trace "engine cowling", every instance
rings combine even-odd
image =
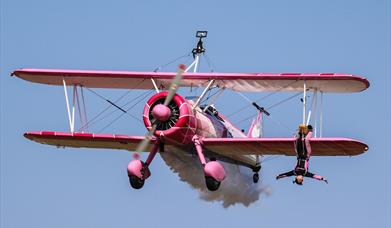
[[[154,110],[160,109],[165,100],[168,93],[167,91],[165,92],[161,92],[154,95],[149,99],[145,105],[143,115],[143,119],[144,123],[148,130],[150,130],[153,122],[156,122],[156,127],[155,136],[160,138],[163,141],[168,141],[182,145],[191,143],[192,139],[196,132],[197,126],[197,121],[194,114],[193,110],[190,104],[184,98],[177,94],[175,94],[172,100],[167,106],[170,111],[164,112],[169,116],[164,116],[164,118],[153,113],[155,106],[158,107]]]

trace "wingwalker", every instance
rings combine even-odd
[[[270,74],[264,73],[198,73],[200,59],[206,53],[202,41],[207,35],[207,31],[198,31],[196,35],[199,41],[192,51],[193,61],[188,67],[180,65],[177,72],[152,72],[61,70],[51,69],[19,69],[14,71],[12,75],[31,82],[50,85],[63,86],[70,128],[70,132],[41,131],[24,133],[25,137],[36,142],[61,147],[121,149],[137,153],[142,152],[149,152],[147,159],[142,161],[137,157],[128,164],[127,172],[131,186],[136,189],[142,188],[146,179],[151,176],[150,166],[158,152],[163,155],[165,151],[193,155],[194,161],[201,165],[205,179],[206,187],[211,191],[216,191],[227,176],[226,167],[231,164],[248,167],[253,171],[253,183],[258,183],[261,166],[260,157],[268,155],[297,156],[297,165],[294,170],[277,176],[278,178],[296,175],[295,183],[302,184],[304,176],[326,181],[326,179],[308,171],[309,156],[351,156],[361,154],[368,150],[368,146],[360,141],[344,138],[323,137],[323,94],[328,93],[347,93],[360,92],[370,87],[367,79],[349,74],[321,73],[317,74],[295,73]],[[138,90],[153,90],[157,92],[145,103],[142,119],[149,132],[144,136],[136,136],[88,133],[88,123],[83,92],[86,88],[91,91],[95,88]],[[270,115],[269,110],[248,99],[240,92],[295,92],[302,96],[303,118],[296,137],[267,138],[262,135],[262,117]],[[246,98],[258,110],[258,116],[251,125],[247,134],[237,128],[215,108],[214,103],[224,90],[231,90]],[[178,87],[203,88],[202,93],[193,99],[187,99],[177,93]],[[75,109],[79,112],[81,127],[75,131]],[[126,108],[106,98],[107,102],[126,113]],[[307,114],[307,96],[312,92],[312,103]],[[70,104],[68,97],[68,86],[73,89],[73,98]],[[309,125],[311,112],[315,123],[314,127]],[[213,88],[216,92],[211,97],[205,98]]]

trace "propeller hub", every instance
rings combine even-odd
[[[163,122],[168,120],[170,118],[171,114],[171,110],[166,106],[162,104],[157,104],[152,110],[152,116],[156,119]]]

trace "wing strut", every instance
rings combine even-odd
[[[72,101],[72,106],[71,108],[70,103],[68,95],[67,85],[65,80],[63,77],[63,83],[65,99],[70,128],[70,132],[74,134],[75,128],[75,117],[76,103],[79,114],[79,120],[82,127],[81,130],[83,133],[83,129],[87,129],[88,128],[88,124],[87,113],[84,94],[83,88],[80,84],[80,92],[82,103],[83,104],[81,104],[79,96],[78,87],[79,85],[74,84],[73,86]]]
[[[320,129],[319,127],[320,132],[319,136],[322,137],[323,133],[322,135],[323,131],[323,91],[320,91]]]
[[[305,120],[306,122],[306,88],[307,90],[306,86],[306,82],[304,79],[303,88],[303,119],[302,124],[304,125],[306,124]]]
[[[63,79],[63,83],[65,98],[67,108],[68,116],[69,120],[70,130],[73,134],[74,130],[74,105],[73,108],[73,113],[71,117],[71,115],[69,102],[67,90],[67,86],[64,77]]]

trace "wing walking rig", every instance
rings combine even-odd
[[[149,152],[147,160],[143,161],[136,159],[130,162],[128,166],[128,175],[131,186],[137,189],[141,188],[151,173],[149,167],[158,152],[162,153],[166,150],[179,150],[185,153],[195,153],[198,157],[204,171],[207,188],[212,191],[217,190],[227,174],[221,161],[237,164],[251,168],[254,173],[254,182],[258,182],[258,173],[261,168],[259,156],[270,155],[296,156],[293,137],[277,138],[260,137],[259,123],[263,113],[270,114],[255,103],[252,104],[261,112],[257,123],[252,123],[251,132],[257,132],[255,137],[250,133],[246,135],[235,127],[227,118],[217,112],[212,103],[205,106],[200,105],[206,94],[212,87],[216,87],[220,90],[212,100],[212,102],[225,90],[230,90],[238,92],[303,92],[303,116],[302,123],[308,125],[312,111],[307,112],[307,93],[312,92],[317,103],[319,93],[321,106],[324,93],[353,93],[363,91],[369,87],[368,79],[349,74],[321,73],[283,73],[279,74],[259,73],[197,73],[200,58],[205,51],[202,39],[206,37],[207,31],[197,31],[198,42],[197,47],[192,50],[194,60],[187,68],[181,64],[177,72],[92,71],[88,70],[34,69],[17,69],[10,75],[35,83],[59,86],[64,88],[70,127],[70,132],[41,131],[24,133],[25,137],[36,142],[61,147],[119,149],[135,152]],[[79,96],[83,97],[84,102],[83,88],[131,89],[148,90],[153,89],[157,92],[146,102],[143,113],[143,121],[149,133],[145,136],[136,136],[105,134],[98,134],[75,131],[75,102],[79,108]],[[368,150],[368,146],[364,143],[353,139],[323,137],[322,132],[322,107],[320,107],[320,125],[315,121],[315,137],[311,138],[312,156],[352,156],[361,154]],[[204,88],[200,96],[195,100],[188,100],[176,93],[178,87],[200,87]],[[69,103],[67,87],[73,87],[73,104]],[[315,116],[319,105],[313,104]],[[116,108],[121,108],[109,100]]]

